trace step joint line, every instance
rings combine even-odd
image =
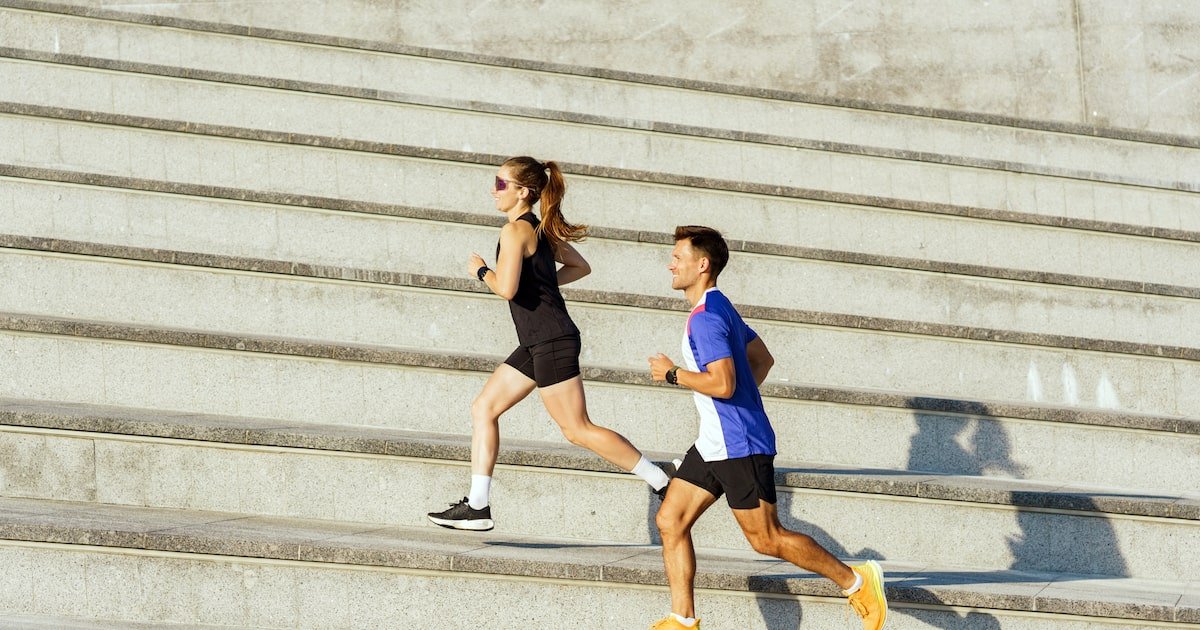
[[[643,73],[397,44],[376,41],[282,30],[72,5],[63,5],[35,0],[1,0],[0,6],[32,12],[66,15],[89,19],[298,43],[360,51],[419,57],[478,65],[488,65],[544,73],[600,79],[692,91],[704,91],[764,100],[801,103],[898,115],[1050,132],[1187,148],[1200,148],[1200,137],[1074,122],[1030,119],[1004,115],[870,101],[862,99],[806,94],[784,90],[661,76]]]

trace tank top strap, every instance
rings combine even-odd
[[[534,212],[530,211],[518,217],[518,220],[524,220],[531,224],[532,227],[537,228],[540,223],[539,219]]]

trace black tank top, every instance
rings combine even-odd
[[[579,331],[568,314],[565,303],[558,286],[557,267],[552,246],[544,234],[538,234],[536,251],[530,256],[524,257],[517,290],[514,297],[508,302],[520,344],[527,346],[572,334],[578,335]],[[516,219],[528,221],[536,231],[540,222],[533,212],[529,212]],[[498,258],[500,247],[499,242],[496,249]]]

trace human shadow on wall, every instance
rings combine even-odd
[[[969,591],[971,584],[1045,582],[1052,576],[1061,581],[1065,574],[1085,574],[1090,580],[1099,577],[1127,577],[1129,572],[1110,522],[1103,518],[1075,518],[1063,521],[1069,517],[1027,508],[1016,511],[1017,533],[1006,536],[1012,559],[1006,570],[973,572],[930,571],[905,579],[903,589],[893,589],[904,601],[913,601],[914,594],[921,604],[946,605],[941,610],[897,609],[933,627],[957,630],[993,630],[1001,627],[998,618],[983,612],[958,613],[947,609],[956,605],[924,587],[952,587],[958,585]],[[1024,479],[1028,469],[1013,459],[1011,440],[1005,428],[985,404],[969,401],[916,398],[906,401],[913,411],[917,431],[912,437],[905,472]],[[814,524],[791,518],[793,496],[789,493],[779,493],[779,513],[785,527],[808,535],[839,558],[886,560],[883,554],[872,548],[849,550],[838,542],[829,532]],[[767,630],[791,630],[800,627],[803,610],[795,601],[758,595],[756,602]],[[1086,496],[1073,494],[1070,501],[1074,510],[1098,512],[1096,502]],[[648,526],[653,544],[661,543],[653,523],[659,503],[653,499],[648,506]],[[776,575],[769,579],[813,578],[798,569],[795,575]],[[986,531],[972,531],[963,536],[984,537],[991,535]],[[863,469],[864,474],[878,474],[883,471]],[[925,531],[936,532],[938,528],[931,526]]]
[[[1026,507],[1016,512],[1017,534],[1006,536],[1012,559],[1007,571],[979,572],[926,572],[904,581],[907,588],[919,590],[922,603],[944,604],[942,597],[921,587],[990,583],[1041,582],[1050,579],[1050,574],[1090,574],[1094,576],[1125,577],[1128,571],[1110,521],[1103,518],[1071,518]],[[908,407],[913,410],[917,431],[911,439],[907,471],[937,474],[1024,479],[1028,468],[1013,460],[1011,440],[1003,425],[985,404],[971,401],[916,398],[907,401]],[[910,613],[935,627],[973,630],[999,628],[999,620],[984,613],[943,613],[915,610]],[[1071,500],[1074,510],[1098,511],[1095,501],[1085,496],[1074,495]],[[988,532],[977,530],[963,535],[988,536]]]

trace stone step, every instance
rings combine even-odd
[[[1200,300],[994,280],[841,263],[811,262],[807,259],[734,251],[729,269],[721,277],[721,287],[741,305],[758,308],[757,317],[927,335],[1022,343],[1040,346],[1192,359],[1200,359],[1200,334],[1185,324],[1200,316]],[[274,271],[278,274],[385,283],[423,276],[466,279],[463,262],[468,252],[482,252],[491,261],[498,228],[438,223],[390,221],[376,237],[361,239],[393,253],[387,269],[312,263],[310,255],[287,259],[243,258],[155,248],[114,246],[0,233],[0,256],[8,261],[0,276],[19,276],[8,289],[13,310],[24,310],[23,303],[36,299],[43,313],[54,313],[52,302],[32,293],[17,294],[32,283],[59,281],[93,287],[59,295],[61,307],[68,308],[89,292],[102,292],[87,276],[110,268],[125,271],[112,277],[114,283],[151,266],[136,262],[183,264],[223,270]],[[593,267],[593,274],[569,288],[572,293],[638,295],[651,306],[683,304],[678,292],[671,289],[665,264],[671,255],[670,245],[616,239],[590,239],[578,247]],[[338,241],[349,251],[356,232],[331,233],[306,248],[293,241],[290,250],[314,250],[323,243],[327,259],[343,259],[335,248]],[[801,295],[778,290],[780,282],[795,282]],[[259,241],[276,241],[272,234],[263,234]],[[312,227],[330,226],[331,221],[319,221]]]
[[[19,585],[10,607],[26,614],[107,617],[118,611],[142,621],[299,628],[422,628],[441,621],[447,606],[500,628],[551,627],[561,614],[608,627],[642,627],[662,615],[668,600],[658,547],[601,541],[455,532],[354,523],[255,517],[237,513],[166,510],[3,498],[0,502],[0,548]],[[888,627],[900,630],[934,627],[1041,628],[1071,630],[1089,628],[1194,627],[1200,620],[1195,583],[1048,573],[986,567],[883,560],[890,610]],[[696,599],[707,626],[763,629],[804,625],[827,628],[849,627],[844,601],[827,581],[790,565],[755,554],[699,548]],[[86,588],[90,598],[45,597],[63,589],[54,578]],[[557,603],[552,610],[527,606],[532,597]]]
[[[460,229],[494,229],[504,218],[470,212],[355,202],[328,198],[143,180],[0,164],[0,176],[7,190],[10,212],[0,213],[0,233],[258,258],[286,258],[313,264],[349,265],[378,269],[396,269],[413,263],[448,264],[441,256],[418,257],[408,254],[414,248],[389,245],[385,238],[399,224],[407,229],[435,229],[430,223],[453,224]],[[897,237],[864,239],[857,233],[868,216],[845,207],[822,218],[822,225],[810,225],[805,217],[817,213],[814,209],[773,211],[772,221],[754,232],[767,241],[747,240],[736,236],[754,230],[727,217],[706,216],[726,231],[734,251],[824,262],[1180,297],[1200,297],[1200,245],[1187,242],[1058,228],[1033,227],[1011,222],[966,220],[919,214],[915,223],[888,223],[878,228]],[[592,235],[607,240],[661,244],[671,243],[670,232],[624,229],[591,224]],[[683,211],[663,208],[662,230],[693,218]],[[804,231],[803,246],[782,244]],[[878,248],[881,253],[856,253],[863,248]],[[845,246],[851,249],[821,249],[814,246]],[[336,247],[313,248],[318,240]],[[680,196],[704,194],[680,189]],[[851,235],[843,242],[836,236],[843,231]],[[215,230],[213,225],[225,225],[235,229]],[[876,209],[875,217],[888,214]]]
[[[177,124],[175,133],[34,117],[0,115],[0,137],[7,138],[0,159],[10,174],[42,174],[47,167],[60,179],[68,172],[79,183],[144,187],[149,183],[122,178],[173,183],[153,188],[162,192],[206,188],[220,194],[271,202],[307,202],[314,197],[337,198],[355,208],[397,204],[439,210],[475,209],[488,217],[496,216],[491,202],[482,202],[501,156],[414,149],[392,156],[350,151],[228,139],[185,132],[196,128]],[[568,164],[573,220],[599,225],[667,233],[684,220],[727,229],[731,238],[808,245],[808,234],[823,234],[832,225],[852,226],[844,236],[856,242],[883,242],[913,230],[906,212],[879,212],[878,208],[918,209],[918,213],[962,212],[974,217],[1021,219],[1009,213],[982,213],[976,209],[924,204],[891,204],[885,200],[864,197],[811,195],[802,190],[732,184],[723,189],[701,188],[702,182],[642,172]],[[919,257],[927,242],[954,243],[939,250],[953,259],[957,251],[974,249],[1002,259],[996,250],[1017,250],[1008,239],[960,241],[943,233],[920,230],[917,237],[899,239]],[[1200,239],[1200,233],[1055,218],[1052,224],[1164,238]],[[1098,256],[1090,248],[1056,248],[1053,240],[1043,240],[1044,250],[1030,243],[1035,259],[1019,269],[1035,271],[1052,254],[1088,267]],[[833,205],[814,214],[798,200],[816,197],[828,202],[869,204],[857,211]],[[844,223],[829,217],[854,212]],[[1103,269],[1112,263],[1095,263]]]
[[[1133,131],[1055,125],[1052,132],[1030,128],[1031,122],[976,115],[962,120],[805,103],[802,95],[763,91],[734,95],[734,87],[594,69],[529,63],[515,60],[262,29],[248,29],[198,21],[91,10],[80,12],[57,3],[10,1],[0,5],[30,9],[26,11],[7,9],[6,55],[130,71],[366,97],[382,100],[451,104],[486,111],[625,127],[648,126],[673,133],[714,137],[753,138],[760,142],[829,149],[847,153],[902,157],[909,160],[977,165],[1025,172],[1066,173],[1083,178],[1195,187],[1200,155],[1192,146],[1168,146],[1169,139]]]
[[[8,630],[110,630],[115,627],[130,630],[228,630],[231,626],[222,625],[161,623],[142,623],[120,618],[81,618],[52,615],[29,615],[0,613],[0,626]]]
[[[25,434],[102,439],[119,437],[164,438],[161,443],[178,445],[179,440],[455,461],[470,461],[470,441],[467,435],[356,426],[298,423],[287,426],[275,419],[196,414],[71,403],[0,399],[0,425],[17,434],[26,429],[49,429]],[[905,470],[867,469],[800,461],[785,457],[778,457],[776,483],[781,487],[959,501],[1104,514],[1115,514],[1200,521],[1200,494],[1193,492],[1174,496],[1125,493],[1119,488],[1054,483],[1038,479],[987,478],[965,475],[934,474]],[[585,450],[559,441],[506,440],[498,459],[499,464],[618,474],[622,471]],[[646,451],[649,458],[666,463],[678,453]],[[82,497],[90,492],[103,492],[93,483],[80,484]],[[29,475],[9,474],[16,480]]]
[[[107,261],[90,256],[29,254],[17,251],[8,256],[5,302],[18,313],[40,317],[65,317],[136,326],[178,328],[222,334],[281,336],[309,341],[459,353],[482,353],[505,357],[517,343],[504,303],[470,279],[427,276],[384,278],[395,284],[379,283],[370,271],[330,279],[257,272],[253,266],[237,271],[123,260]],[[777,360],[770,380],[912,392],[941,397],[1029,402],[1167,415],[1185,415],[1194,410],[1200,367],[1184,349],[1177,359],[1158,357],[1147,347],[1137,354],[1104,351],[1103,344],[1087,349],[1039,344],[1039,338],[998,341],[964,335],[936,336],[937,328],[918,324],[901,332],[860,322],[789,317],[788,311],[744,306],[743,315],[768,344]],[[582,361],[592,365],[638,370],[646,368],[645,357],[660,351],[676,358],[687,307],[681,299],[587,291],[565,293],[573,319],[585,333]]]
[[[2,356],[0,378],[12,396],[38,401],[59,401],[68,390],[71,402],[149,408],[168,414],[260,417],[278,425],[351,425],[461,435],[470,434],[469,405],[500,358],[410,351],[91,324],[51,319],[8,316],[0,319]],[[762,389],[783,458],[842,466],[993,477],[1054,479],[1062,483],[1129,488],[1147,494],[1192,492],[1200,467],[1200,423],[1195,420],[970,400],[952,400],[847,388],[773,383]],[[688,393],[665,386],[652,386],[645,373],[584,366],[590,415],[597,423],[614,428],[645,450],[682,453],[696,436],[696,412]],[[504,419],[505,440],[563,441],[535,397],[518,404]]]
[[[1200,332],[1185,324],[1200,317],[1200,302],[1193,298],[985,278],[789,256],[787,249],[741,243],[721,281],[724,289],[740,303],[798,312],[793,321],[820,319],[846,326],[880,327],[896,331],[1186,358],[1200,358]],[[18,223],[16,233],[0,233],[0,247],[19,249],[165,262],[189,260],[208,266],[244,270],[304,268],[327,277],[366,278],[384,273],[467,277],[463,266],[468,252],[479,252],[492,261],[498,229],[493,226],[305,211],[285,221],[273,221],[273,211],[241,217],[247,232],[216,247],[230,231],[224,213],[187,222],[199,228],[178,239],[170,236],[176,229],[144,222],[143,238],[153,249],[100,244],[123,240],[131,217],[118,206],[115,212],[101,212],[96,220],[77,210],[71,222],[100,243],[65,242],[53,237],[57,217],[31,208],[1,223]],[[578,246],[593,266],[593,274],[573,286],[581,290],[637,294],[677,300],[680,294],[669,286],[670,236],[612,234],[611,238],[592,238]],[[237,255],[198,255],[197,249],[176,250],[156,241],[184,241],[203,250],[237,251]],[[154,216],[178,216],[156,198]],[[284,250],[289,257],[271,262],[254,254],[267,254]],[[780,291],[780,282],[795,286],[796,290]],[[18,234],[37,232],[44,237],[25,237]],[[1177,286],[1180,293],[1200,292]]]
[[[133,423],[58,415],[58,422],[71,430],[0,426],[0,446],[10,455],[5,496],[190,510],[219,510],[271,517],[293,517],[434,528],[423,515],[463,496],[469,483],[469,436],[417,435],[342,427],[275,427],[268,421],[216,418],[177,419],[158,420],[183,439],[129,435]],[[1186,573],[1187,550],[1200,543],[1200,496],[1141,496],[1114,489],[1063,487],[1057,483],[922,475],[899,471],[838,469],[799,462],[778,461],[779,518],[787,527],[810,534],[838,556],[920,559],[928,563],[1010,567],[1025,570],[1168,579]],[[658,541],[652,518],[659,504],[644,483],[571,446],[546,443],[506,443],[506,463],[496,469],[491,509],[500,534],[609,540],[629,544],[652,544]],[[701,520],[693,531],[698,542],[709,548],[751,550],[731,518]],[[966,528],[995,534],[950,546],[945,541]],[[124,423],[125,434],[86,431]],[[217,438],[224,433],[239,435],[237,444]]]
[[[1190,229],[1199,224],[1200,196],[1192,192],[975,168],[670,134],[394,103],[361,102],[352,99],[135,75],[125,76],[22,61],[0,62],[2,83],[22,87],[0,92],[0,111],[93,120],[131,126],[173,127],[209,135],[335,147],[388,154],[417,147],[424,151],[469,151],[495,155],[532,154],[561,161],[683,177],[707,187],[726,187],[732,182],[768,191],[776,187],[827,191],[832,194],[882,197],[935,205],[957,205],[1058,217],[1065,216],[1144,225],[1147,214],[1164,217],[1151,223],[1174,229]],[[128,103],[111,95],[128,94]],[[259,175],[269,182],[269,172]]]

